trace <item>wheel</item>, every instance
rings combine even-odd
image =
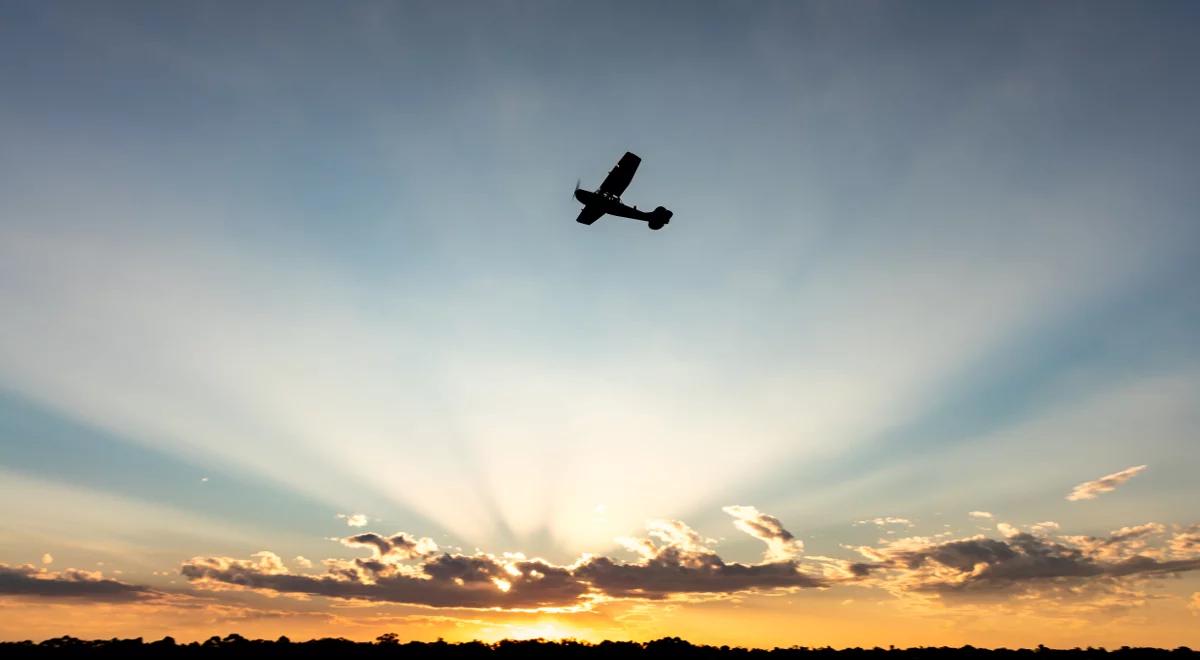
[[[650,229],[656,231],[661,229],[665,224],[660,222],[652,221],[648,223]]]

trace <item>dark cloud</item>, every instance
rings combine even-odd
[[[1143,579],[1200,569],[1199,528],[1176,528],[1171,536],[1164,525],[1153,523],[1121,528],[1104,537],[1032,535],[1008,524],[1005,538],[976,537],[957,539],[910,537],[857,548],[867,562],[820,556],[799,557],[800,542],[777,519],[749,507],[726,507],[738,528],[768,544],[767,558],[759,563],[727,562],[710,547],[715,543],[678,520],[649,521],[645,537],[618,539],[636,558],[630,561],[587,555],[566,566],[519,555],[439,553],[431,540],[398,533],[387,538],[370,532],[339,539],[345,546],[370,550],[371,557],[325,560],[326,573],[319,575],[292,573],[274,553],[260,552],[247,559],[201,556],[183,563],[181,574],[198,586],[212,588],[234,586],[278,592],[423,605],[434,607],[524,609],[581,606],[601,598],[659,599],[822,587],[843,583],[884,589],[894,594],[983,595],[1034,592],[1069,599],[1088,592],[1095,602],[1117,603],[1143,597],[1129,587]],[[1051,529],[1043,522],[1034,529]]]
[[[586,581],[600,592],[613,597],[664,598],[674,594],[719,593],[732,593],[740,591],[814,587],[825,585],[821,578],[804,573],[794,561],[787,561],[756,564],[727,563],[714,553],[690,553],[674,548],[666,548],[654,557],[638,563],[619,563],[607,557],[592,557],[576,568],[575,575]]]
[[[96,573],[71,569],[55,573],[41,570],[31,565],[15,566],[0,563],[0,595],[79,599],[99,601],[126,601],[141,600],[156,597],[158,593],[146,587],[124,583],[116,580],[105,578]]]
[[[404,533],[398,533],[388,537],[369,532],[342,538],[341,543],[349,547],[366,547],[372,549],[374,558],[385,561],[407,560],[429,555],[437,552],[438,548],[433,539],[425,538],[418,539]]]
[[[727,563],[706,545],[710,542],[679,521],[653,521],[648,524],[649,538],[624,540],[626,547],[640,555],[639,561],[625,563],[606,557],[585,557],[567,567],[518,555],[437,553],[432,541],[401,534],[385,537],[368,532],[340,540],[344,545],[371,549],[372,557],[349,560],[326,559],[326,575],[292,574],[275,554],[263,552],[244,560],[225,557],[197,557],[182,564],[181,575],[201,586],[235,585],[245,588],[445,607],[521,609],[580,605],[597,596],[658,599],[677,594],[725,594],[743,591],[822,586],[823,579],[803,573],[795,560],[771,561],[758,564]],[[785,548],[794,553],[798,542],[773,518],[744,507],[738,522],[754,519],[753,535],[768,542],[769,548]]]
[[[197,584],[215,583],[281,592],[415,604],[435,607],[506,608],[518,609],[567,605],[575,603],[586,590],[566,569],[550,565],[540,560],[505,560],[486,555],[468,556],[443,554],[429,559],[419,566],[400,566],[375,562],[351,562],[327,560],[328,573],[317,576],[291,573],[281,566],[277,571],[259,561],[216,557],[191,559],[182,565],[180,574]]]
[[[989,592],[1035,587],[1039,584],[1111,578],[1149,577],[1200,569],[1200,557],[1165,558],[1159,550],[1145,546],[1144,537],[1161,529],[1160,524],[1119,529],[1109,537],[1064,537],[1061,541],[1019,532],[1001,540],[981,537],[934,543],[926,539],[906,539],[878,548],[859,548],[860,552],[876,561],[861,567],[856,573],[868,574],[882,586],[894,590],[950,593]]]

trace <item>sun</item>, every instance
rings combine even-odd
[[[498,637],[516,640],[542,639],[555,641],[570,638],[580,638],[579,633],[554,622],[539,622],[531,625],[516,625],[504,628]]]

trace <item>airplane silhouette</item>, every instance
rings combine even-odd
[[[658,230],[669,223],[673,213],[660,205],[650,212],[640,210],[633,206],[627,206],[621,202],[620,197],[630,183],[641,161],[638,156],[630,152],[626,152],[610,172],[597,190],[593,192],[581,188],[578,181],[573,197],[585,205],[575,221],[589,226],[605,214],[648,222],[650,230]]]

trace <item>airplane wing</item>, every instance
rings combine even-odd
[[[619,197],[626,189],[630,183],[640,163],[641,158],[630,152],[626,152],[621,158],[616,166],[610,172],[596,192],[611,194]]]
[[[603,216],[605,212],[593,206],[585,206],[580,212],[576,220],[579,223],[587,225],[591,225],[602,216]]]

